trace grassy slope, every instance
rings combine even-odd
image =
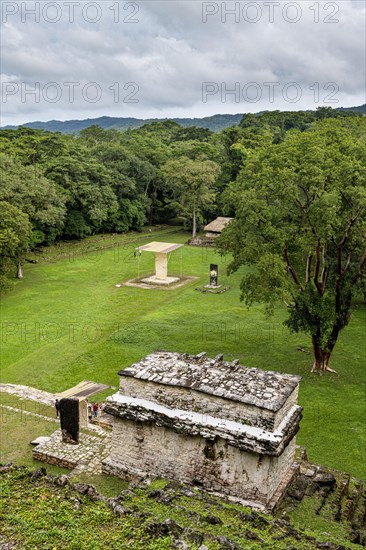
[[[153,240],[184,243],[188,236],[185,232],[174,234],[141,236],[129,245],[125,237],[112,248],[92,252],[91,247],[106,246],[112,239],[91,240],[68,248],[62,256],[56,250],[50,250],[48,261],[26,266],[26,278],[4,297],[2,309],[2,332],[1,381],[29,385],[50,391],[61,391],[86,378],[118,386],[117,371],[156,349],[195,353],[205,350],[211,357],[223,352],[226,359],[239,358],[244,365],[302,375],[300,402],[305,408],[298,439],[299,443],[306,446],[311,460],[349,472],[356,476],[365,477],[366,471],[363,455],[365,440],[365,378],[364,369],[365,351],[364,336],[366,308],[358,303],[352,320],[337,344],[332,365],[340,374],[321,377],[308,374],[312,356],[297,350],[299,346],[309,347],[309,339],[303,335],[292,335],[281,325],[287,314],[280,306],[274,318],[266,320],[262,305],[248,310],[239,302],[239,283],[243,270],[228,279],[224,273],[228,258],[222,259],[211,250],[184,246],[182,253],[183,274],[198,276],[199,280],[179,289],[166,291],[114,287],[117,283],[137,276],[137,260],[133,256],[134,247]],[[202,294],[194,290],[196,286],[207,283],[209,263],[219,263],[220,283],[231,285],[230,291],[221,295]],[[140,275],[153,272],[153,255],[144,252],[140,259]],[[171,254],[170,273],[180,273],[181,254],[179,250]]]
[[[166,484],[158,479],[147,489],[137,489],[124,491],[116,502],[122,511],[122,516],[113,513],[104,500],[94,500],[75,491],[71,485],[59,486],[46,477],[32,479],[30,472],[25,469],[12,470],[0,472],[1,487],[0,512],[0,542],[11,542],[11,548],[33,550],[37,548],[59,549],[64,548],[79,550],[111,548],[115,550],[161,550],[173,548],[172,538],[187,540],[192,550],[197,550],[203,541],[210,550],[220,550],[224,548],[242,548],[248,550],[274,549],[279,550],[312,550],[320,547],[318,541],[330,541],[344,544],[343,548],[351,549],[360,547],[350,543],[344,538],[340,526],[335,536],[329,533],[312,533],[310,528],[295,530],[289,524],[250,510],[175,484]],[[320,528],[329,531],[329,526]]]

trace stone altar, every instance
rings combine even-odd
[[[155,285],[170,285],[179,281],[179,277],[168,277],[168,254],[173,251],[183,246],[182,244],[178,244],[158,242],[152,242],[137,249],[140,251],[147,251],[155,253],[155,275],[142,279],[142,282]]]

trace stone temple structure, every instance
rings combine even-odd
[[[103,471],[127,479],[138,477],[160,477],[202,487],[207,491],[234,498],[240,502],[264,509],[271,509],[283,493],[294,472],[295,435],[298,431],[302,408],[297,405],[299,377],[240,366],[239,361],[225,362],[221,355],[209,360],[204,353],[193,356],[168,352],[156,352],[120,372],[120,391],[108,399],[106,411],[114,416],[111,451],[109,456],[103,463]]]

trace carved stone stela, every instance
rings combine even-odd
[[[295,436],[299,428],[302,408],[297,405],[299,377],[240,366],[239,361],[225,362],[221,354],[214,359],[207,358],[205,352],[194,356],[168,352],[156,352],[120,372],[121,382],[120,391],[107,399],[106,411],[114,416],[111,451],[109,456],[103,463],[103,471],[127,479],[135,477],[160,477],[202,487],[211,492],[232,497],[242,502],[261,508],[269,507],[280,496],[292,476],[295,450]]]
[[[213,287],[217,287],[218,285],[218,265],[216,264],[210,264],[210,286]]]
[[[79,400],[74,398],[64,398],[60,400],[60,420],[61,426],[62,440],[64,443],[77,445],[79,442]]]

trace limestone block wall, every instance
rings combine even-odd
[[[280,424],[285,417],[293,406],[298,404],[298,395],[299,387],[297,386],[292,392],[281,408],[276,412],[274,420],[274,424],[273,429],[277,429]]]
[[[62,458],[58,456],[54,456],[49,454],[45,452],[40,451],[36,448],[32,450],[32,458],[35,460],[60,467],[69,469],[73,469],[77,466],[78,462],[77,458],[73,459]]]
[[[79,422],[81,427],[87,427],[88,425],[87,402],[83,399],[79,399]]]
[[[167,406],[171,408],[197,412],[231,420],[272,431],[277,428],[292,406],[297,404],[298,388],[293,391],[281,409],[276,412],[256,406],[226,399],[219,397],[205,394],[201,392],[190,389],[172,386],[157,384],[156,383],[130,377],[121,377],[121,384],[120,393],[136,398],[140,398]]]
[[[270,474],[268,480],[269,494],[272,495],[274,494],[278,486],[286,476],[291,469],[293,465],[295,459],[296,441],[295,436],[284,450],[280,457],[268,457],[269,463],[269,468]]]
[[[245,452],[228,444],[225,440],[218,437],[213,440],[208,440],[200,436],[187,436],[167,427],[158,426],[154,423],[134,421],[115,417],[111,450],[109,458],[103,462],[103,471],[126,478],[145,475],[170,479],[185,483],[202,486],[209,490],[224,494],[229,494],[245,501],[265,506],[272,496],[286,472],[291,467],[294,450],[294,439],[279,457],[268,456]]]

